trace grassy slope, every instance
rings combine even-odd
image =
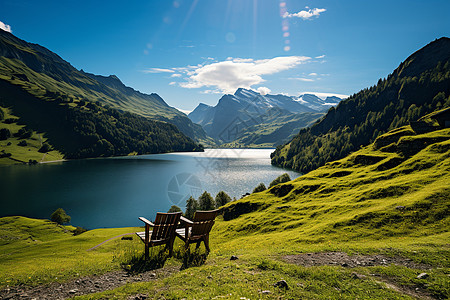
[[[288,144],[278,147],[272,155],[272,164],[305,173],[318,168],[328,162],[343,158],[363,146],[369,145],[380,135],[398,127],[406,125],[420,117],[436,110],[450,106],[450,38],[443,37],[434,41],[412,54],[403,62],[385,79],[380,79],[376,85],[366,88],[342,101],[337,106],[330,109],[325,116],[310,127],[301,130]]]
[[[450,196],[450,128],[421,135],[412,135],[412,130],[407,126],[384,135],[383,139],[402,131],[406,135],[399,139],[396,152],[390,152],[389,146],[377,150],[373,144],[341,160],[329,164],[283,185],[291,188],[290,192],[282,197],[273,196],[274,189],[253,195],[227,206],[230,211],[236,210],[239,203],[257,203],[261,208],[254,212],[226,222],[220,223],[217,229],[220,233],[233,237],[236,244],[244,240],[256,249],[267,243],[277,244],[280,239],[286,240],[286,246],[276,245],[277,251],[289,251],[295,243],[319,244],[325,242],[342,244],[357,243],[366,240],[371,243],[380,244],[386,241],[394,241],[406,236],[431,239],[431,235],[448,236]],[[433,143],[409,158],[399,154],[398,148],[405,147],[408,151],[417,146],[425,147],[424,143]],[[397,209],[396,206],[405,206],[405,209]],[[259,238],[264,233],[264,239]]]
[[[132,294],[143,293],[155,298],[178,299],[208,299],[218,296],[231,299],[277,298],[336,299],[411,299],[411,297],[390,288],[381,282],[381,277],[399,285],[418,287],[443,300],[450,295],[449,229],[450,195],[450,128],[416,136],[408,125],[384,135],[377,142],[364,148],[341,160],[330,163],[295,180],[231,203],[225,207],[228,215],[249,203],[259,205],[258,209],[227,221],[219,217],[211,235],[212,252],[204,265],[188,268],[166,278],[142,283],[128,284],[118,289],[79,298],[86,299],[106,297],[123,299]],[[51,240],[23,249],[24,238],[12,244],[2,245],[2,249],[21,251],[0,257],[0,286],[4,286],[7,280],[34,284],[54,280],[55,274],[67,279],[75,276],[74,272],[86,274],[117,268],[119,260],[113,260],[119,253],[130,253],[124,241],[111,241],[94,252],[83,251],[103,239],[126,232],[130,229],[105,229],[88,232],[76,237],[70,237],[61,233],[60,240]],[[280,259],[283,255],[319,251],[344,251],[348,253],[380,253],[407,257],[417,262],[429,264],[431,268],[416,269],[396,266],[385,266],[346,268],[339,266],[306,267],[289,264]],[[58,269],[55,264],[48,266],[44,263],[56,256],[62,259],[65,270]],[[281,279],[287,280],[290,290],[277,289],[271,285]],[[427,280],[416,279],[417,275],[424,271],[431,275]],[[181,264],[180,259],[172,258],[168,264]],[[174,251],[179,255],[181,244],[178,240]],[[231,254],[240,256],[238,261],[229,261]],[[367,275],[355,279],[351,272]],[[142,252],[143,248],[137,240],[134,245]],[[383,148],[381,140],[393,142]],[[261,294],[262,290],[270,290],[270,294]],[[27,277],[34,270],[33,276]]]
[[[91,251],[86,250],[112,237],[122,234],[136,231],[136,228],[98,229],[87,232],[77,236],[73,236],[72,232],[75,228],[71,226],[61,226],[47,220],[39,220],[22,217],[5,217],[0,219],[0,245],[1,249],[0,260],[0,288],[6,285],[27,284],[35,285],[53,281],[62,281],[87,274],[100,273],[119,268],[118,264],[112,263],[114,254],[119,253],[117,241],[108,242],[99,249]]]
[[[39,162],[45,162],[59,160],[63,160],[63,155],[59,152],[55,150],[45,153],[38,152],[43,143],[48,140],[42,136],[44,135],[33,131],[31,138],[22,139],[12,136],[5,140],[0,140],[0,149],[6,153],[12,153],[11,157],[6,157],[0,158],[0,165],[6,165],[20,163],[20,162],[27,163],[30,159]],[[5,128],[9,129],[12,134],[17,132],[25,126],[15,123],[7,124],[3,122],[0,122],[0,129]],[[5,113],[6,111],[5,119],[10,118],[15,118],[17,117],[11,114],[8,109],[0,107]],[[26,140],[27,146],[19,146],[18,143],[23,140]]]
[[[34,96],[45,99],[50,97],[46,92],[60,93],[66,98],[73,101],[80,100],[103,103],[115,108],[143,116],[155,120],[172,123],[178,127],[183,133],[192,138],[196,138],[208,145],[214,145],[212,139],[206,136],[201,127],[191,122],[185,114],[168,105],[156,94],[148,95],[140,93],[123,85],[116,76],[107,77],[97,76],[79,71],[50,51],[38,45],[27,43],[8,33],[2,32],[0,37],[8,57],[0,56],[0,79],[19,86]]]

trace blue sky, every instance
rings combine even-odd
[[[183,110],[193,110],[200,101],[214,106],[223,93],[231,93],[238,87],[246,87],[266,93],[297,95],[307,92],[330,93],[349,95],[376,83],[379,78],[385,77],[412,53],[438,37],[450,36],[450,1],[444,0],[337,1],[265,0],[210,0],[92,1],[0,0],[0,26],[26,41],[40,44],[55,52],[78,69],[101,75],[115,74],[127,85],[145,93],[158,93],[170,105]]]

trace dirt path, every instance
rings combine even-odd
[[[134,232],[132,233],[127,233],[116,236],[104,241],[101,243],[87,250],[88,251],[94,250],[95,249],[100,246],[109,241],[117,238],[120,237],[128,235],[133,235],[134,233]]]
[[[384,266],[392,264],[405,266],[409,268],[422,269],[431,269],[431,266],[417,263],[410,259],[397,256],[393,257],[380,254],[370,255],[349,255],[344,252],[327,252],[325,253],[307,253],[295,255],[287,255],[282,257],[282,260],[291,263],[306,266],[335,265],[339,265],[345,267],[351,267]]]
[[[0,299],[65,299],[77,296],[109,290],[122,286],[129,283],[154,280],[167,277],[179,271],[180,266],[170,266],[159,269],[136,274],[130,274],[125,271],[114,271],[101,275],[87,276],[63,283],[52,283],[36,287],[18,286],[13,287],[0,291]],[[343,252],[329,252],[327,253],[309,253],[294,255],[289,255],[281,257],[283,261],[308,267],[326,265],[333,265],[351,268],[357,267],[380,266],[378,265],[386,266],[392,264],[405,266],[409,268],[424,270],[430,269],[431,265],[419,264],[409,259],[401,257],[390,257],[379,254],[373,255],[349,255]],[[421,287],[401,285],[392,278],[376,274],[364,275],[353,272],[351,277],[355,280],[365,280],[370,279],[380,284],[384,284],[388,288],[417,299],[434,299],[429,292]],[[117,236],[107,240],[93,247],[89,250],[95,249],[106,242],[125,235],[129,235],[134,233],[129,233]]]
[[[164,278],[180,270],[179,266],[171,266],[134,275],[129,274],[125,271],[114,271],[102,275],[81,277],[81,278],[63,283],[52,283],[45,285],[34,287],[30,287],[18,286],[0,291],[0,299],[34,299],[38,300],[43,299],[65,299],[77,296],[109,290],[116,288],[129,283],[148,281]]]

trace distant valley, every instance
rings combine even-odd
[[[287,142],[304,127],[308,126],[321,117],[329,108],[338,104],[341,99],[337,97],[327,97],[323,99],[311,94],[305,94],[297,97],[284,95],[263,95],[252,90],[240,88],[233,95],[227,94],[221,97],[216,106],[211,106],[201,103],[187,116],[195,123],[201,125],[208,135],[214,139],[220,145],[233,148],[244,147],[273,147]]]

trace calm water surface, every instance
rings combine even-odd
[[[186,199],[191,195],[197,198],[205,189],[214,197],[222,189],[232,197],[240,198],[243,193],[250,192],[262,181],[267,185],[280,174],[287,172],[293,179],[301,174],[275,167],[270,165],[270,154],[274,149],[209,149],[202,153],[176,153],[114,158],[81,160],[31,166],[16,166],[0,167],[0,216],[20,215],[38,218],[48,218],[56,208],[63,207],[72,218],[71,224],[85,227],[89,229],[107,227],[142,226],[137,216],[144,216],[151,220],[158,211],[166,212],[174,203],[184,210]]]

